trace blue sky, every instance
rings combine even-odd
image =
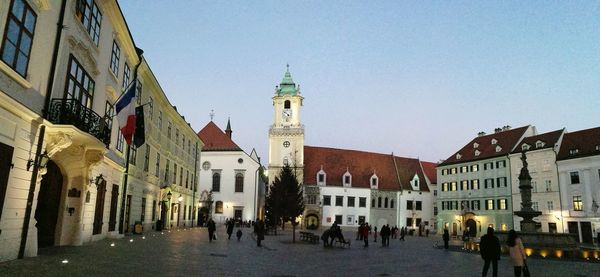
[[[273,119],[272,96],[284,73],[287,64],[305,99],[302,114],[307,145],[354,149],[412,157],[434,162],[448,157],[482,131],[489,133],[496,127],[534,125],[540,133],[563,128],[572,131],[600,126],[600,2],[593,1],[235,1],[158,1],[124,0],[120,4],[137,46],[145,50],[144,55],[170,100],[197,131],[209,123],[211,110],[215,110],[214,122],[224,129],[230,116],[234,141],[249,153],[255,147],[265,165],[268,161],[268,130]]]

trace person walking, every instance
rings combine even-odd
[[[264,240],[264,236],[265,230],[264,224],[262,220],[259,220],[255,229],[256,235],[257,246],[260,247],[262,246],[261,243],[262,240]]]
[[[398,240],[403,241],[405,241],[404,236],[405,238],[406,232],[406,228],[404,227],[402,227],[400,233],[400,239]]]
[[[364,247],[368,247],[369,233],[369,227],[368,223],[365,223],[363,226],[362,231],[362,235],[364,242]]]
[[[231,219],[226,222],[227,233],[228,235],[228,240],[232,239],[231,238],[231,236],[233,232],[234,227],[234,223],[233,219]]]
[[[377,242],[378,230],[376,225],[374,228],[373,234],[374,240],[374,242]]]
[[[526,262],[526,257],[521,239],[514,230],[511,229],[508,234],[507,243],[509,247],[509,251],[511,262],[514,268],[514,277],[520,277]]]
[[[238,229],[237,234],[236,232],[236,236],[239,243],[240,241],[242,236],[242,232],[241,229]]]
[[[212,242],[215,237],[216,225],[212,218],[211,217],[207,223],[207,225],[209,236],[209,242]]]
[[[501,248],[499,240],[494,234],[494,229],[491,227],[487,227],[487,234],[481,237],[480,242],[480,252],[481,256],[484,260],[484,264],[482,274],[483,277],[487,276],[488,268],[489,270],[490,263],[492,263],[492,269],[493,277],[497,277],[498,261],[500,258],[501,252]]]
[[[450,238],[448,229],[446,228],[445,227],[443,235],[444,247],[447,250],[449,247],[449,238]]]

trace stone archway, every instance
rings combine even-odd
[[[56,240],[57,234],[57,226],[60,215],[60,206],[63,184],[63,176],[59,167],[53,161],[49,161],[46,167],[46,174],[42,176],[40,188],[37,201],[37,206],[34,217],[37,221],[36,225],[37,229],[38,248],[41,248],[53,246],[57,244],[58,240]]]
[[[471,218],[467,220],[465,224],[468,231],[470,237],[476,237],[477,235],[477,223]]]
[[[306,217],[305,221],[305,225],[306,229],[309,229],[313,230],[318,228],[319,226],[319,219],[318,215],[314,214],[307,214]]]

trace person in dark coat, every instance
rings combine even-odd
[[[236,231],[236,235],[238,242],[239,242],[242,236],[242,232],[241,229],[238,229],[237,233]]]
[[[404,227],[402,227],[400,233],[400,239],[398,240],[403,241],[405,241],[404,236],[405,238],[406,232],[406,228]]]
[[[264,240],[265,230],[264,224],[262,220],[259,220],[256,224],[256,236],[257,246],[260,247],[262,246],[261,243],[262,240]]]
[[[368,247],[369,234],[369,230],[370,228],[368,224],[369,223],[365,223],[362,228],[362,234],[364,243],[364,247]]]
[[[215,239],[215,234],[214,234],[216,230],[216,225],[212,218],[207,222],[207,226],[209,235],[209,242],[212,242],[213,239]]]
[[[450,238],[448,229],[446,228],[444,229],[443,238],[444,244],[444,248],[447,249],[449,248],[449,238]]]
[[[231,220],[228,220],[226,224],[227,228],[228,239],[229,241],[233,232],[234,227],[234,223],[233,219],[229,219]]]
[[[482,273],[483,277],[487,276],[487,272],[491,263],[492,263],[493,277],[497,277],[498,260],[500,259],[501,251],[501,246],[498,238],[494,234],[494,230],[492,227],[488,227],[487,234],[481,237],[480,244],[480,252],[481,256],[484,260],[484,265]]]

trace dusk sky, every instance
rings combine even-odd
[[[230,116],[234,141],[248,153],[255,147],[265,166],[268,162],[268,132],[274,114],[271,98],[289,63],[292,76],[305,98],[301,116],[305,129],[306,145],[351,149],[413,157],[432,162],[447,158],[482,131],[490,133],[497,127],[535,125],[539,133],[565,128],[570,131],[600,126],[600,1],[308,1],[165,1],[121,0],[120,4],[137,46],[143,49],[145,57],[170,101],[198,132],[210,121],[209,112],[215,110],[214,122],[224,130]]]

